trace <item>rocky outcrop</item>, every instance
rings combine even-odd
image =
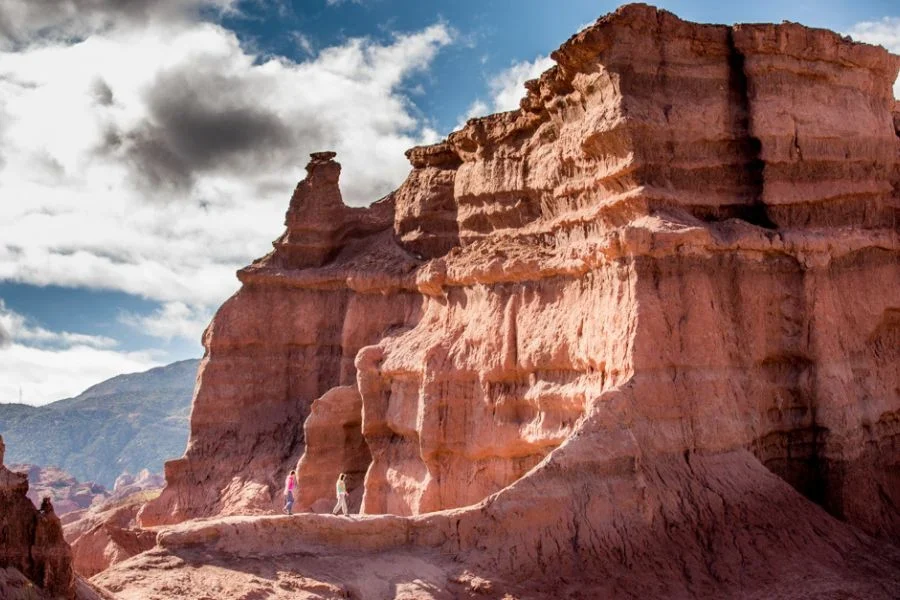
[[[136,520],[137,513],[149,498],[143,491],[133,496],[98,506],[81,514],[78,519],[64,525],[65,540],[71,545],[74,560],[73,565],[76,572],[83,577],[91,577],[114,565],[155,547],[157,533],[137,527]]]
[[[375,343],[387,333],[416,320],[422,300],[413,285],[413,271],[420,261],[393,242],[393,198],[387,197],[364,209],[343,206],[338,185],[339,165],[333,161],[333,153],[317,153],[307,167],[308,175],[295,189],[286,218],[287,231],[274,244],[274,251],[238,273],[243,286],[219,311],[203,337],[207,351],[201,363],[191,419],[191,437],[184,458],[165,464],[167,487],[160,499],[144,508],[139,518],[144,526],[173,522],[202,514],[269,513],[280,503],[282,481],[303,452],[303,426],[313,400],[336,386],[356,384],[355,356],[361,348]]]
[[[308,451],[304,453],[297,467],[298,491],[296,501],[298,511],[308,508],[316,512],[325,512],[334,508],[336,497],[336,482],[341,473],[345,474],[345,485],[348,492],[348,509],[357,513],[361,503],[364,478],[372,458],[362,431],[362,400],[356,386],[338,386],[313,402],[310,414],[304,424],[304,437]]]
[[[15,473],[3,466],[5,446],[0,437],[0,517],[0,596],[7,598],[40,596],[50,598],[75,598],[75,581],[72,565],[71,551],[63,538],[62,528],[49,500],[44,500],[39,511],[27,497],[28,479],[25,474]]]
[[[151,473],[148,469],[143,469],[135,475],[126,472],[119,476],[115,481],[112,493],[107,502],[118,502],[123,501],[132,496],[145,492],[154,492],[161,489],[165,483],[165,479],[159,474]]]
[[[594,595],[622,597],[895,597],[900,585],[900,447],[900,146],[892,88],[900,60],[884,50],[797,25],[696,25],[645,5],[629,5],[576,34],[552,55],[558,64],[529,84],[519,110],[473,120],[440,144],[409,151],[413,172],[396,192],[365,210],[343,207],[337,185],[339,167],[330,154],[315,155],[290,204],[286,231],[271,254],[238,273],[244,287],[221,308],[208,329],[186,456],[167,465],[167,489],[140,514],[144,524],[172,523],[193,517],[274,511],[286,472],[298,466],[303,507],[327,507],[337,471],[363,472],[361,510],[359,521],[321,516],[222,519],[186,524],[160,534],[155,556],[98,576],[114,590],[148,587],[145,566],[212,553],[212,561],[241,561],[242,553],[263,553],[310,575],[310,586],[346,582],[337,593],[384,598],[365,585],[376,568],[371,549],[417,565],[420,597],[578,596],[588,585]],[[398,581],[414,582],[397,573],[383,589],[402,598]],[[350,552],[355,566],[351,574],[340,568]]]
[[[44,497],[49,497],[54,507],[54,512],[61,517],[75,511],[86,509],[96,502],[103,502],[108,496],[104,486],[91,482],[80,482],[72,475],[57,467],[44,467],[26,464],[12,464],[8,467],[13,471],[26,474],[29,482],[28,498],[38,507]]]
[[[112,494],[106,500],[94,504],[88,509],[72,513],[63,518],[65,540],[71,544],[76,572],[83,577],[90,577],[118,563],[150,549],[155,545],[156,533],[137,526],[137,514],[146,502],[158,496],[164,482],[161,476],[143,470],[136,475],[125,473],[117,477]]]

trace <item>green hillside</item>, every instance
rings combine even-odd
[[[111,488],[117,476],[123,472],[135,473],[145,468],[161,474],[164,461],[182,455],[187,443],[191,400],[199,360],[185,360],[141,373],[118,376],[93,386],[78,396],[38,407],[15,404],[0,404],[0,432],[6,444],[6,462],[60,467],[83,481],[94,481]]]

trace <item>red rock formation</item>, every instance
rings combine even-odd
[[[153,493],[162,489],[165,484],[165,479],[159,474],[152,473],[147,469],[142,469],[136,476],[126,472],[122,474],[115,480],[113,490],[105,504],[122,502],[138,494],[145,493]]]
[[[304,437],[308,449],[298,464],[297,475],[299,486],[296,501],[297,510],[309,508],[316,512],[326,512],[334,508],[336,500],[336,480],[341,473],[346,474],[345,485],[349,493],[348,506],[352,512],[357,512],[361,502],[364,478],[372,458],[362,432],[362,400],[356,386],[338,386],[313,402],[310,414],[304,424]]]
[[[892,89],[900,58],[831,33],[792,25],[699,26],[644,5],[629,5],[576,34],[552,55],[558,64],[531,83],[519,110],[471,121],[441,144],[409,151],[413,171],[400,190],[366,210],[342,207],[331,155],[315,155],[288,211],[287,230],[273,253],[238,274],[245,286],[221,308],[209,328],[186,457],[167,465],[167,489],[141,516],[145,524],[271,508],[299,452],[302,505],[326,506],[335,472],[371,457],[362,488],[362,512],[392,514],[353,522],[314,515],[190,523],[160,535],[155,562],[188,556],[200,545],[224,565],[248,552],[270,555],[321,582],[333,582],[347,552],[375,548],[401,562],[416,557],[422,597],[493,595],[656,597],[896,597],[900,586],[900,353],[900,130]],[[384,597],[367,587],[380,559],[355,554],[345,593]],[[147,588],[145,563],[100,575],[115,590]],[[392,571],[391,585],[416,578]]]
[[[74,567],[77,573],[84,577],[90,577],[118,563],[150,549],[155,545],[156,533],[138,527],[136,518],[139,511],[148,500],[158,496],[163,483],[160,476],[152,474],[145,468],[136,477],[126,473],[117,478],[112,495],[106,501],[95,504],[90,509],[68,514],[63,520],[65,540],[71,545],[74,558]]]
[[[136,518],[138,512],[147,499],[145,494],[139,492],[136,497],[105,504],[84,513],[76,520],[64,526],[65,540],[70,543],[74,559],[73,566],[76,572],[83,577],[91,577],[120,562],[153,548],[156,542],[156,533],[137,527]]]
[[[52,501],[55,513],[62,518],[72,512],[88,508],[95,502],[102,502],[109,496],[103,486],[92,482],[80,482],[73,476],[67,472],[57,467],[44,467],[27,464],[12,464],[8,467],[13,471],[26,474],[29,481],[28,498],[38,507],[44,497],[49,497]]]
[[[3,465],[5,446],[0,437],[0,596],[5,598],[37,596],[75,598],[75,581],[72,565],[71,551],[63,538],[62,528],[49,500],[43,502],[40,512],[27,497],[28,480],[26,475],[12,472]]]
[[[340,166],[332,160],[334,153],[318,153],[307,167],[308,177],[297,186],[286,217],[287,231],[274,243],[275,251],[238,273],[244,287],[221,308],[203,337],[207,352],[201,364],[191,420],[191,438],[184,458],[165,464],[168,485],[159,500],[145,508],[139,517],[144,526],[176,521],[200,514],[270,512],[280,503],[283,478],[303,453],[303,426],[313,400],[335,386],[355,383],[354,357],[361,348],[379,341],[386,333],[415,320],[422,299],[414,289],[412,273],[419,261],[392,242],[393,199],[388,197],[365,209],[344,207],[337,182]]]

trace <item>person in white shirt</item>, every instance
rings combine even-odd
[[[338,478],[336,484],[336,490],[337,502],[332,512],[333,514],[337,514],[338,510],[342,511],[343,515],[348,515],[347,496],[346,485],[345,481],[346,475],[345,473],[341,473]]]

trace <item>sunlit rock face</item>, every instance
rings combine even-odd
[[[770,470],[832,514],[875,536],[900,541],[900,354],[900,144],[892,88],[900,60],[883,50],[794,24],[721,26],[692,24],[647,6],[630,4],[575,35],[552,55],[558,64],[531,83],[520,109],[471,121],[440,144],[409,150],[412,172],[397,191],[365,208],[344,207],[339,190],[340,167],[332,153],[315,153],[291,201],[284,232],[272,253],[239,272],[243,287],[220,310],[207,330],[187,452],[166,466],[167,489],[140,514],[143,524],[171,523],[195,516],[276,511],[285,474],[298,468],[300,509],[330,509],[337,475],[348,471],[351,497],[368,514],[416,515],[475,504],[510,486],[555,482],[560,508],[587,522],[577,498],[612,477],[641,477],[648,494],[621,491],[637,505],[669,485],[694,495],[684,456],[721,456],[708,472],[727,473],[729,459],[745,479],[722,487],[736,493]],[[589,442],[603,431],[619,446],[592,457]],[[541,524],[540,501],[534,501],[523,523]],[[566,469],[589,480],[564,485]]]

